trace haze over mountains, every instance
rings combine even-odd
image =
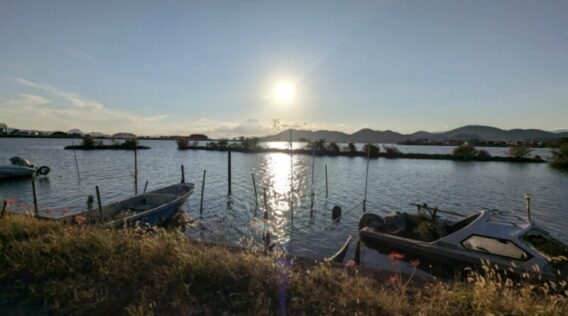
[[[435,133],[420,131],[410,134],[404,134],[388,130],[384,131],[366,129],[362,129],[352,134],[335,131],[322,130],[322,131],[293,130],[293,140],[304,139],[308,140],[325,139],[328,141],[343,142],[372,143],[394,143],[407,140],[415,140],[426,139],[434,141],[463,140],[470,140],[474,139],[486,141],[545,141],[564,137],[568,137],[568,132],[552,132],[536,129],[519,129],[505,130],[488,126],[472,125],[468,125],[445,132]],[[289,140],[290,134],[289,129],[275,135],[267,136],[262,139],[266,141],[273,141],[280,140],[285,141]]]

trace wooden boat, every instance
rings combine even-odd
[[[0,165],[0,179],[12,178],[25,177],[31,177],[37,174],[43,175],[47,175],[50,171],[49,167],[43,166],[37,168],[27,160],[19,157],[13,157],[10,159],[11,165]]]
[[[544,229],[526,218],[497,210],[483,210],[460,220],[452,222],[432,214],[430,219],[427,214],[412,215],[405,213],[398,213],[383,217],[368,213],[363,215],[359,224],[360,234],[362,241],[384,246],[396,251],[432,262],[461,267],[470,266],[480,266],[484,260],[501,269],[507,269],[517,274],[537,270],[544,279],[556,279],[559,272],[565,275],[568,271],[568,246],[552,236]]]
[[[328,257],[324,258],[324,261],[331,262],[335,262],[342,263],[344,259],[350,244],[352,240],[352,236],[350,234],[347,239],[338,250],[337,252],[330,257]]]
[[[53,219],[82,224],[90,224],[101,223],[106,226],[120,227],[126,225],[132,225],[136,223],[154,225],[160,224],[171,218],[176,214],[187,199],[194,192],[195,184],[187,183],[180,183],[149,192],[121,201],[113,203],[103,207],[100,211],[96,207],[80,213],[51,218]]]

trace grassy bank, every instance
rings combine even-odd
[[[14,301],[34,306],[42,305],[53,311],[72,314],[230,314],[280,314],[281,310],[291,315],[433,315],[538,314],[559,315],[568,313],[565,288],[558,284],[538,286],[501,279],[495,276],[484,277],[472,276],[468,282],[442,283],[431,284],[417,288],[406,286],[395,277],[383,281],[363,276],[354,268],[335,268],[323,263],[311,266],[290,264],[287,260],[246,251],[239,251],[189,242],[180,234],[164,231],[144,233],[134,230],[114,230],[91,227],[68,226],[55,222],[37,220],[24,216],[11,215],[0,218],[0,285],[4,296]]]

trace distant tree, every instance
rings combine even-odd
[[[260,139],[256,137],[244,138],[246,137],[241,137],[241,143],[243,148],[247,150],[256,150],[258,146]]]
[[[353,153],[357,152],[357,150],[356,146],[352,143],[348,143],[348,144],[344,149],[345,151],[349,151],[347,152]]]
[[[306,148],[310,150],[316,149],[314,150],[318,151],[323,151],[326,149],[325,146],[325,139],[321,138],[323,139],[317,139],[310,142],[308,144]]]
[[[224,139],[217,141],[217,147],[220,148],[227,148],[228,146],[228,140]]]
[[[65,137],[69,135],[65,132],[61,131],[56,131],[52,133],[51,132],[50,136],[55,137]]]
[[[123,147],[128,148],[134,149],[135,148],[139,145],[139,142],[137,138],[133,138],[131,139],[125,140],[125,141],[122,145]]]
[[[482,149],[476,151],[476,158],[484,160],[489,159],[491,157],[490,153],[486,150]]]
[[[390,155],[394,155],[399,154],[401,153],[399,149],[395,146],[383,145],[383,149],[386,154]]]
[[[176,140],[178,148],[179,149],[185,149],[189,147],[188,142],[189,144],[189,138],[185,137],[181,137]]]
[[[363,151],[371,157],[377,157],[380,151],[380,149],[378,146],[371,144],[365,144],[363,148]]]
[[[510,147],[508,152],[509,156],[517,158],[523,158],[528,156],[533,150],[530,146],[521,143],[521,144],[514,145]]]
[[[564,144],[559,147],[559,148],[552,150],[552,154],[553,156],[550,165],[553,167],[560,169],[568,170],[568,144]]]
[[[340,151],[339,147],[336,142],[330,142],[326,147],[327,151],[332,153],[336,153]]]
[[[191,134],[189,137],[189,139],[194,140],[208,140],[208,137],[206,135],[202,134]]]
[[[452,155],[461,160],[470,160],[476,157],[477,156],[477,152],[476,148],[472,145],[467,143],[465,143],[453,149]]]
[[[15,129],[11,131],[10,134],[11,135],[18,135],[20,134],[20,130],[19,129]]]
[[[95,139],[90,135],[88,134],[84,134],[82,138],[82,145],[86,147],[94,147],[95,145]]]

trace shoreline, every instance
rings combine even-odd
[[[522,158],[495,156],[484,158],[478,157],[474,157],[470,159],[463,159],[450,154],[437,154],[415,153],[392,153],[381,152],[371,155],[370,158],[405,159],[447,160],[458,161],[495,162],[528,163],[546,163],[546,161],[541,158]],[[178,148],[178,150],[199,150],[225,152],[229,151],[243,153],[247,154],[252,153],[278,153],[312,155],[312,150],[306,149],[295,149],[291,151],[287,149],[259,148],[255,149],[231,148],[215,148],[203,146],[189,146],[184,148]],[[324,156],[359,157],[365,158],[368,156],[366,152],[360,151],[353,152],[341,151],[337,152],[323,151],[315,151],[315,156]]]
[[[146,150],[151,149],[151,147],[139,145],[135,148],[130,146],[116,145],[100,145],[94,146],[74,145],[64,146],[64,150]]]

